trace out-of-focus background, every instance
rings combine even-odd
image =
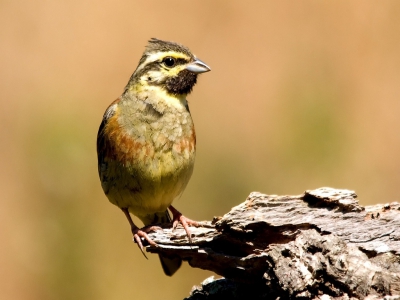
[[[172,279],[164,276],[157,257],[151,254],[146,261],[131,240],[129,225],[120,210],[108,202],[101,189],[98,178],[95,145],[97,130],[106,106],[119,96],[136,66],[148,39],[152,37],[176,41],[188,46],[201,59],[211,66],[212,72],[202,75],[189,100],[198,138],[198,153],[194,174],[185,193],[175,204],[185,215],[199,221],[227,213],[231,207],[242,202],[252,190],[271,194],[300,194],[305,190],[324,186],[355,189],[362,205],[399,200],[400,162],[400,1],[258,1],[139,1],[39,0],[35,1],[1,1],[0,8],[0,130],[1,134],[0,289],[0,299],[181,299],[189,294],[191,287],[213,273],[192,269],[186,264]]]

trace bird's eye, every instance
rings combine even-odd
[[[169,67],[173,67],[174,66],[176,62],[174,58],[170,57],[167,57],[163,59],[163,64],[164,62],[165,66]]]

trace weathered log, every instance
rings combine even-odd
[[[225,297],[232,299],[267,299],[272,298],[335,299],[400,299],[400,204],[396,202],[388,204],[363,207],[358,204],[354,191],[321,188],[296,196],[267,195],[255,192],[251,193],[244,203],[232,208],[230,212],[209,222],[202,222],[203,227],[195,228],[191,226],[192,244],[190,244],[183,229],[179,227],[173,231],[169,228],[149,234],[151,238],[157,243],[158,247],[147,246],[147,251],[173,257],[177,255],[194,267],[213,271],[225,278],[219,279],[208,279],[199,286],[194,288],[189,299],[218,299]]]

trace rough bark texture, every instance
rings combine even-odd
[[[204,222],[203,227],[191,228],[193,243],[189,244],[187,237],[181,227],[173,231],[169,228],[153,233],[149,236],[157,243],[159,247],[147,247],[147,251],[172,256],[179,256],[193,267],[210,270],[224,277],[220,279],[207,278],[200,286],[194,287],[188,299],[288,299],[292,298],[317,299],[400,299],[400,203],[394,203],[364,207],[360,207],[353,191],[328,188],[321,188],[296,196],[286,196],[268,195],[252,192],[245,202],[233,208],[229,213],[210,222]]]

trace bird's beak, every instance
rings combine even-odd
[[[203,62],[200,60],[196,58],[194,61],[186,66],[186,70],[187,70],[194,73],[202,73],[207,72],[211,70],[209,66],[208,66]]]

